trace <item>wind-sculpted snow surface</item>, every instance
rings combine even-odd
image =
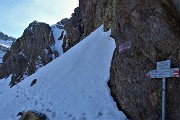
[[[6,89],[0,96],[0,119],[5,119],[16,120],[20,117],[15,116],[20,112],[30,110],[34,110],[38,111],[47,115],[50,120],[123,120],[127,118],[123,113],[118,110],[116,104],[113,100],[110,94],[110,91],[107,84],[110,74],[110,67],[113,53],[116,46],[114,40],[110,37],[111,31],[103,32],[103,26],[102,26],[92,33],[86,38],[61,56],[45,66],[32,75],[28,77],[23,81],[12,88]],[[36,83],[30,87],[32,81],[36,80]]]

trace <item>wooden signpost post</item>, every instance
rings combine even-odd
[[[166,97],[165,99],[166,93],[166,78],[175,77],[180,77],[180,73],[179,68],[170,68],[171,62],[170,64],[170,60],[165,61],[157,62],[157,70],[153,70],[149,71],[147,75],[149,79],[150,78],[162,78],[162,120],[165,120],[165,109]]]

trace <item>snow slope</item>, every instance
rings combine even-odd
[[[103,32],[103,25],[94,32],[78,44],[65,53],[58,58],[54,60],[50,63],[43,67],[34,74],[28,77],[20,83],[12,88],[5,88],[0,95],[0,120],[16,120],[20,117],[15,116],[19,113],[18,112],[30,110],[35,110],[43,113],[47,115],[50,120],[122,120],[126,119],[125,115],[117,109],[116,103],[115,103],[110,95],[110,92],[107,83],[109,79],[110,73],[109,74],[112,56],[115,48],[115,44],[114,40],[110,37],[111,31]],[[31,82],[35,79],[37,79],[36,84],[30,87]]]
[[[4,79],[0,79],[0,96],[1,98],[1,94],[7,90],[11,89],[10,88],[9,84],[11,81],[11,79],[12,75],[9,76],[9,77],[5,79],[4,77]],[[1,119],[0,118],[0,120],[1,120]]]

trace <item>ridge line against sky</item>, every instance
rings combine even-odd
[[[28,27],[29,24],[35,20],[39,21],[40,22],[44,22],[51,25],[56,23],[62,19],[65,18],[70,18],[72,13],[73,13],[75,8],[78,7],[78,0],[1,0],[0,9],[0,18],[1,16],[0,23],[0,31],[10,36],[16,37],[17,38],[21,36],[22,35],[25,28]]]

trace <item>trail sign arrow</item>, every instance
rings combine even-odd
[[[180,72],[179,68],[170,68],[171,62],[170,64],[170,60],[165,61],[157,62],[157,70],[152,70],[148,72],[147,77],[150,78],[162,78],[162,120],[165,120],[165,106],[166,98],[165,100],[166,92],[166,78],[175,77],[180,77]]]

